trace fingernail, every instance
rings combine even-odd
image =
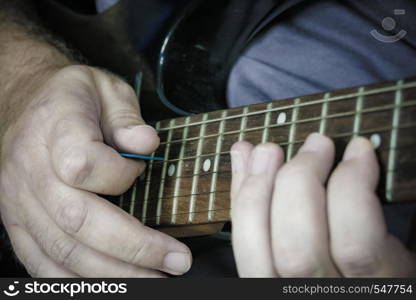
[[[252,155],[253,155],[251,169],[251,174],[254,175],[259,175],[264,173],[267,172],[270,160],[270,157],[271,153],[267,147],[263,145],[260,145],[255,148]]]
[[[231,156],[232,168],[232,172],[235,173],[242,172],[244,168],[244,162],[242,153],[238,151],[232,151],[230,152]]]
[[[363,155],[364,154],[374,150],[374,149],[371,143],[366,139],[361,137],[357,137],[352,140],[347,147],[344,154],[343,160],[345,161],[354,159],[362,157]]]
[[[164,268],[171,273],[175,275],[180,275],[185,273],[189,270],[191,265],[190,260],[189,254],[177,252],[171,252],[166,255],[164,261]]]
[[[313,133],[311,134],[310,134],[303,145],[299,150],[299,152],[318,152],[321,150],[323,141],[325,138],[324,136],[318,133]]]

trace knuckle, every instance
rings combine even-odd
[[[240,142],[235,142],[232,146],[230,150],[232,152],[239,152],[243,151],[248,148],[251,148],[252,146],[252,144],[246,141],[238,141]]]
[[[111,115],[108,115],[107,119],[110,126],[117,126],[117,124],[121,121],[126,124],[135,124],[140,123],[138,111],[134,108],[132,107],[128,107],[126,108],[111,112]]]
[[[60,99],[63,94],[59,91],[50,91],[49,94],[45,95],[35,102],[30,105],[30,109],[33,113],[32,116],[26,118],[30,125],[34,124],[40,121],[44,124],[50,120],[51,120],[53,116],[53,112],[57,110],[55,109],[56,105],[56,99]]]
[[[237,196],[238,203],[246,204],[251,207],[257,207],[257,199],[270,199],[272,191],[272,187],[269,183],[264,177],[260,176],[250,176],[245,181],[243,186]]]
[[[150,253],[151,254],[149,250],[151,250],[150,247],[153,241],[153,235],[148,231],[150,230],[145,230],[140,238],[138,243],[135,246],[132,251],[132,253],[130,261],[132,264],[139,265],[144,261],[146,261],[146,257],[148,257]]]
[[[77,243],[71,239],[64,237],[60,237],[53,241],[50,247],[49,252],[56,262],[66,267],[71,267],[77,260],[76,255]]]
[[[112,84],[112,86],[116,93],[121,96],[125,96],[127,97],[134,96],[135,98],[135,93],[132,87],[128,84],[122,80],[118,78],[113,77]]]
[[[71,201],[67,203],[62,204],[58,209],[56,217],[56,220],[59,226],[66,232],[70,234],[76,234],[80,232],[87,218],[88,214],[88,210],[84,202],[80,200],[81,201]]]
[[[67,184],[74,185],[82,185],[88,177],[92,170],[92,166],[89,162],[87,152],[77,147],[70,147],[63,151],[59,161],[58,171],[61,177]]]
[[[270,143],[266,143],[256,146],[257,150],[258,149],[264,150],[270,152],[268,153],[279,152],[281,150],[280,146],[276,145],[278,144]]]
[[[74,78],[82,80],[83,79],[89,79],[91,75],[91,67],[84,65],[72,65],[63,68],[56,73],[55,78],[67,80],[67,78]]]
[[[374,160],[365,164],[364,164],[359,161],[350,160],[348,161],[343,161],[337,166],[329,180],[329,186],[338,189],[344,187],[346,182],[351,182],[352,179],[356,183],[358,182],[364,186],[372,188],[378,184],[379,180],[379,167]]]
[[[333,140],[329,137],[324,135],[318,134],[318,135],[313,133],[308,136],[309,137],[314,136],[315,134],[315,138],[319,137],[318,138],[320,150],[321,153],[326,153],[335,151],[335,144]]]
[[[71,121],[70,120],[70,115],[67,114],[65,117],[62,117],[57,120],[54,125],[53,132],[54,136],[52,137],[57,137],[58,141],[62,141],[66,138],[70,136],[71,136],[72,132],[73,125]]]
[[[297,182],[301,184],[305,183],[305,181],[309,181],[310,179],[314,178],[313,173],[307,168],[299,164],[292,162],[293,163],[289,163],[282,168],[279,172],[276,179],[278,183],[282,184],[286,184],[288,182]]]
[[[280,253],[277,262],[277,269],[280,275],[284,277],[294,278],[305,277],[316,277],[320,275],[321,271],[317,262],[313,255],[303,252],[288,251],[284,253]]]
[[[333,254],[334,260],[336,264],[340,270],[344,275],[349,277],[366,276],[370,276],[376,274],[379,268],[379,264],[376,253],[364,247],[358,246],[360,247],[344,247],[341,249],[337,249],[333,250]]]
[[[330,179],[330,182],[336,182],[345,177],[350,175],[350,174],[354,173],[354,164],[350,161],[342,161],[344,162],[340,162],[334,171]]]

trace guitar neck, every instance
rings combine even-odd
[[[162,227],[230,221],[230,201],[229,196],[231,177],[230,148],[235,142],[245,140],[255,144],[269,142],[278,143],[285,150],[287,161],[292,158],[310,133],[319,132],[331,137],[335,142],[339,160],[348,142],[355,136],[364,136],[372,141],[378,153],[382,171],[382,179],[380,185],[380,196],[386,201],[395,202],[416,200],[416,159],[414,154],[416,149],[416,138],[414,132],[416,125],[416,80],[412,79],[339,91],[272,102],[225,110],[158,122],[156,127],[161,139],[161,147],[152,155],[164,157],[165,162],[151,161],[145,173],[128,192],[118,199],[117,204],[149,226]]]

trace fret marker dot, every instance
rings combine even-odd
[[[169,166],[168,172],[168,176],[171,177],[175,174],[176,169],[175,164],[174,166],[173,164]]]
[[[279,114],[277,120],[277,124],[279,124],[280,125],[285,123],[287,119],[287,114],[284,112],[283,112]]]
[[[373,145],[375,149],[377,149],[381,146],[382,140],[381,136],[378,134],[373,134],[370,138],[370,140]]]
[[[211,166],[211,161],[210,159],[206,159],[203,164],[203,170],[204,172],[208,172],[210,170]]]

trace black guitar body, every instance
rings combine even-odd
[[[82,54],[89,64],[105,68],[121,76],[133,85],[136,73],[143,72],[144,78],[141,101],[143,115],[149,121],[153,121],[183,115],[194,114],[226,108],[225,88],[230,70],[241,53],[250,43],[274,19],[289,8],[302,1],[262,0],[237,0],[215,1],[198,0],[188,1],[184,0],[172,1],[171,7],[163,7],[167,1],[145,1],[123,0],[98,16],[94,10],[94,1],[83,1],[84,5],[76,4],[71,1],[46,0],[35,1],[40,15],[57,36],[64,38],[67,43]],[[153,25],[154,19],[164,20],[161,24]],[[153,27],[152,37],[148,38],[149,34],[149,27]]]

